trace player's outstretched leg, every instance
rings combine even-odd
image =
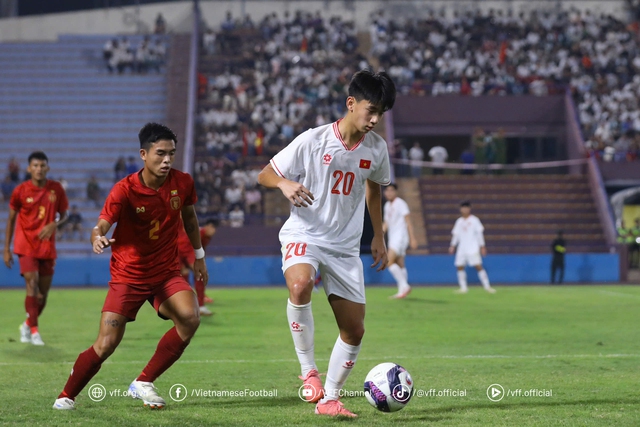
[[[338,324],[340,334],[335,344],[330,358],[325,387],[325,397],[319,401],[314,412],[319,415],[340,416],[353,418],[358,416],[345,408],[339,400],[340,393],[357,359],[361,346],[361,341],[364,334],[364,323],[365,305],[356,303],[334,295],[330,295],[329,300]]]
[[[95,343],[90,347],[79,355],[71,371],[71,373],[63,390],[54,403],[53,408],[63,410],[75,409],[75,398],[100,369],[103,362],[114,352],[124,335],[127,319],[122,315],[110,312],[103,312],[101,318],[99,334]]]
[[[316,272],[314,267],[309,264],[296,264],[289,267],[285,272],[285,277],[290,294],[287,304],[287,317],[295,348],[301,368],[301,379],[303,380],[304,390],[303,394],[308,402],[316,403],[324,395],[318,370],[315,362],[314,349],[314,322],[311,305],[311,295],[314,285]]]
[[[400,299],[406,297],[410,293],[411,289],[407,281],[406,270],[405,268],[403,272],[404,265],[401,263],[402,259],[396,255],[395,251],[389,249],[388,256],[388,270],[394,278],[396,282],[398,290],[391,298],[396,299]]]
[[[175,326],[168,331],[160,340],[154,354],[142,372],[131,384],[129,388],[132,397],[143,400],[144,405],[153,409],[165,407],[166,403],[163,398],[158,395],[153,382],[178,360],[194,335],[200,323],[197,303],[192,291],[181,291],[174,294],[162,303],[159,308],[159,314],[173,321]]]
[[[490,286],[490,284],[488,276],[482,265],[480,264],[475,267],[478,273],[478,276],[484,289],[488,292],[491,293],[495,293],[496,291],[495,289]]]
[[[214,314],[205,306],[205,283],[201,280],[195,280],[195,287],[196,293],[199,309],[200,315],[205,316],[210,316]]]
[[[459,286],[459,290],[455,292],[464,294],[468,292],[467,283],[467,276],[466,272],[463,267],[457,267],[457,277]]]
[[[27,319],[20,326],[20,342],[26,343],[30,343],[34,345],[45,345],[38,329],[38,317],[40,310],[40,305],[38,299],[38,295],[40,294],[39,287],[40,276],[38,271],[30,271],[23,274],[25,283],[27,287],[27,295],[24,301],[24,307],[27,314]]]

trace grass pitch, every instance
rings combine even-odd
[[[640,330],[640,288],[627,286],[573,286],[539,287],[500,287],[494,296],[472,287],[468,295],[455,295],[452,288],[416,288],[407,300],[388,300],[392,288],[369,287],[365,338],[360,356],[344,389],[358,395],[368,370],[380,362],[392,361],[403,365],[412,374],[417,392],[406,409],[390,414],[376,412],[361,395],[342,398],[346,407],[359,414],[358,420],[335,420],[314,415],[314,407],[299,400],[299,368],[288,329],[285,311],[287,293],[285,289],[210,289],[215,316],[203,319],[201,327],[180,361],[154,383],[169,405],[160,412],[145,409],[140,401],[121,395],[150,358],[161,335],[171,326],[158,318],[148,304],[142,308],[136,322],[129,324],[124,341],[89,385],[101,384],[108,393],[102,402],[91,401],[86,389],[77,398],[77,411],[59,412],[50,408],[66,380],[76,356],[94,341],[98,328],[99,315],[106,289],[53,290],[39,325],[46,347],[19,343],[18,325],[24,317],[24,290],[0,290],[0,396],[0,425],[219,426],[357,425],[368,426],[409,425],[458,426],[640,426]],[[320,371],[326,373],[327,361],[338,332],[324,293],[313,294],[316,329],[316,356]],[[487,398],[487,388],[494,383],[503,386],[506,395],[496,403]],[[189,391],[184,401],[174,402],[169,395],[171,386],[180,383]],[[200,389],[210,396],[194,396]],[[217,397],[222,392],[236,395]]]

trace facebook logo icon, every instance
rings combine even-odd
[[[185,386],[181,384],[174,384],[170,389],[169,394],[172,400],[179,402],[184,400],[188,394]]]

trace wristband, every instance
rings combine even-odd
[[[199,249],[195,249],[195,255],[196,259],[203,259],[205,256],[205,252],[203,248],[197,248]]]

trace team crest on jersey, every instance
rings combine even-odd
[[[323,165],[329,165],[331,163],[332,157],[331,155],[327,153],[323,157]]]
[[[180,197],[176,196],[171,198],[170,201],[171,208],[174,210],[176,210],[180,209],[181,205],[181,202]]]
[[[371,160],[369,160],[361,159],[360,161],[359,168],[366,169],[370,169],[371,165]]]
[[[34,200],[33,197],[27,197],[26,199],[26,203],[33,203]]]
[[[144,213],[145,211],[145,207],[143,206],[141,207],[136,207],[136,213]]]
[[[52,204],[53,202],[54,204],[57,199],[57,197],[54,189],[50,191],[49,200]]]

